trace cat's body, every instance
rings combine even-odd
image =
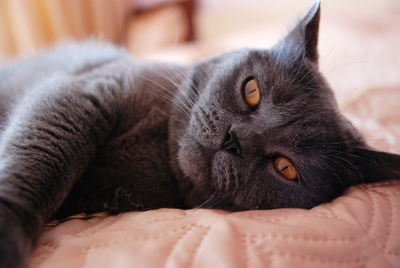
[[[28,60],[17,62],[0,69],[0,238],[0,267],[22,266],[42,226],[48,219],[63,217],[76,213],[101,211],[118,212],[166,207],[190,208],[195,207],[218,208],[235,210],[292,207],[309,208],[332,199],[350,185],[400,177],[400,156],[392,154],[377,152],[368,147],[359,133],[339,112],[331,90],[318,70],[317,44],[320,3],[316,3],[305,17],[285,38],[270,50],[248,49],[228,53],[207,59],[192,66],[140,62],[132,59],[125,53],[112,46],[90,42],[61,48]]]
[[[165,96],[172,97],[177,90],[175,83],[180,83],[186,69],[181,66],[170,64],[152,64],[134,60],[121,50],[110,45],[90,41],[85,43],[73,44],[58,48],[54,51],[29,60],[19,62],[0,71],[5,76],[0,87],[0,97],[3,103],[1,107],[1,135],[6,127],[13,128],[11,120],[19,120],[8,116],[22,106],[36,97],[51,94],[57,90],[61,91],[55,94],[76,99],[76,104],[85,108],[86,100],[76,93],[88,81],[102,87],[110,86],[119,99],[113,103],[118,111],[113,120],[113,129],[108,133],[104,130],[104,140],[97,145],[80,178],[67,199],[54,217],[64,217],[75,213],[104,211],[117,212],[139,209],[151,209],[163,207],[184,207],[169,161],[168,142],[168,124],[171,101],[166,101]],[[81,116],[83,110],[75,111],[75,105],[66,102],[64,107],[60,106],[57,110],[71,120],[67,122],[62,116],[57,119],[68,128],[77,129],[82,127]],[[61,151],[53,150],[55,154],[63,158],[67,154],[74,154],[81,148],[70,145]],[[49,142],[60,142],[60,140],[49,132],[41,134],[37,139],[45,139]],[[42,127],[54,132],[57,126],[41,122]],[[98,130],[88,129],[89,133]],[[85,141],[78,140],[83,146]],[[22,84],[20,77],[25,77]],[[95,95],[101,92],[91,93]]]

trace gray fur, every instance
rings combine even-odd
[[[270,50],[244,49],[209,58],[192,66],[143,62],[132,59],[124,51],[109,45],[89,42],[58,48],[30,59],[9,64],[0,69],[0,238],[0,267],[22,267],[45,222],[53,218],[62,218],[76,213],[106,211],[117,213],[130,210],[141,210],[168,207],[186,208],[199,207],[238,210],[289,207],[309,208],[332,199],[350,185],[400,177],[400,156],[376,151],[368,147],[359,133],[339,112],[330,87],[318,71],[318,56],[316,48],[318,39],[319,5],[318,2],[290,33]],[[241,94],[243,82],[250,77],[256,78],[261,88],[261,102],[256,109],[247,108]],[[300,175],[298,181],[286,181],[272,167],[273,158],[281,155],[291,158]],[[221,146],[227,138],[234,137],[238,150],[229,150]]]

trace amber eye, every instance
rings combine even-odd
[[[290,160],[285,157],[278,157],[274,160],[273,165],[275,169],[280,175],[286,179],[290,180],[294,180],[298,179],[298,176],[296,168],[294,166]]]
[[[260,100],[260,90],[257,81],[254,79],[250,79],[245,85],[243,91],[243,97],[246,103],[252,108],[254,108],[259,104]]]

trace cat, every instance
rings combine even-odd
[[[310,208],[336,197],[350,185],[400,178],[400,155],[375,151],[367,145],[363,137],[339,111],[331,89],[319,71],[317,52],[320,4],[317,0],[308,12],[286,36],[270,49],[243,49],[208,58],[190,66],[144,62],[133,59],[123,50],[110,45],[88,41],[57,48],[32,58],[8,64],[0,70],[0,267],[24,267],[43,225],[50,219],[63,218],[76,213],[106,211],[113,213],[169,207],[185,209],[199,207],[231,210],[268,209],[287,207]]]

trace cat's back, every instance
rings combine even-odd
[[[31,58],[17,60],[0,66],[0,123],[4,122],[7,112],[27,90],[33,90],[49,81],[58,79],[62,77],[73,76],[92,70],[127,56],[125,52],[117,47],[109,44],[93,41],[85,41],[87,42],[72,43],[47,50]]]
[[[33,57],[13,61],[0,66],[0,87],[1,91],[6,90],[11,90],[28,85],[30,86],[34,83],[40,80],[45,79],[55,73],[75,73],[95,68],[101,65],[121,58],[126,57],[126,52],[113,45],[94,41],[87,41],[78,43],[70,43],[62,46],[58,46],[44,51]]]

